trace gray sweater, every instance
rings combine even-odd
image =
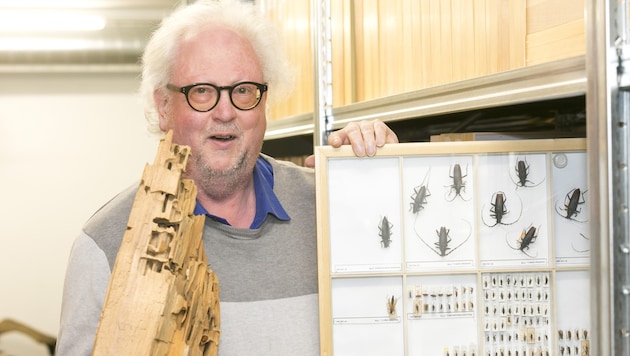
[[[264,355],[319,355],[319,326],[318,322],[316,234],[314,170],[262,156],[272,164],[274,179],[274,192],[292,220],[281,221],[270,215],[259,229],[243,229],[231,227],[207,218],[203,233],[205,251],[211,268],[218,275],[220,291],[221,334],[219,349],[219,356]],[[90,355],[111,271],[125,230],[137,187],[135,186],[124,191],[105,205],[87,222],[72,248],[64,288],[60,332],[58,338],[57,355]]]

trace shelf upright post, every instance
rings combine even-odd
[[[314,145],[318,146],[327,144],[327,138],[332,126],[333,119],[332,114],[332,47],[331,18],[331,7],[330,0],[312,0],[311,4],[312,9],[313,63],[314,103]]]
[[[630,117],[630,42],[628,38],[630,31],[628,15],[629,0],[597,0],[586,2],[586,16],[587,49],[586,53],[587,87],[587,129],[588,151],[591,231],[591,293],[592,355],[630,355],[630,249],[629,236],[630,218],[629,211],[630,191],[628,170],[629,162],[628,147],[630,134],[628,121]]]

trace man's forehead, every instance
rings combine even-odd
[[[256,52],[249,41],[231,28],[218,26],[210,26],[202,30],[197,31],[195,35],[183,40],[179,45],[179,49],[172,76],[190,76],[223,77],[222,85],[244,80],[261,82],[263,78],[262,71]]]

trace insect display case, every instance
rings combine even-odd
[[[511,141],[408,143],[385,146],[373,158],[356,158],[350,148],[316,147],[316,157],[321,351],[325,355],[586,355],[589,351],[589,232],[585,139],[552,139]]]

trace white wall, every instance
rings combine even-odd
[[[139,81],[136,74],[0,74],[0,236],[0,320],[11,318],[29,325],[52,336],[57,335],[64,274],[71,245],[86,220],[97,209],[119,191],[140,179],[145,163],[152,163],[157,147],[157,139],[146,132],[146,123],[137,91]],[[16,356],[27,355],[48,355],[45,349],[17,333],[0,335],[0,350]]]

